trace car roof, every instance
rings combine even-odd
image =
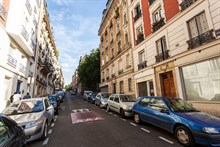
[[[181,99],[179,98],[174,97],[170,97],[156,96],[140,96],[142,97],[138,97],[142,99],[143,98],[153,98],[166,99]]]
[[[20,101],[24,101],[37,100],[42,100],[47,98],[45,97],[37,97],[39,98],[35,98],[23,99]]]

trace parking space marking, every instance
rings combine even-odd
[[[48,132],[48,134],[51,134],[52,133],[52,129],[51,128]]]
[[[159,136],[160,139],[168,143],[173,144],[175,143],[163,137]]]
[[[141,130],[146,131],[144,132],[150,133],[150,131],[144,128],[141,128]]]
[[[47,145],[47,144],[49,140],[49,138],[46,138],[43,143],[42,145]]]
[[[127,120],[122,118],[123,121],[125,121]]]
[[[106,109],[105,112],[108,112]]]
[[[57,116],[56,114],[55,118],[59,117]]]
[[[112,116],[117,117],[119,117],[115,114]]]
[[[109,114],[112,114],[112,112],[109,112]]]
[[[52,127],[56,124],[54,123],[52,123],[51,126]]]
[[[55,123],[57,119],[54,119],[54,121]]]
[[[136,127],[137,125],[131,122],[130,124]]]

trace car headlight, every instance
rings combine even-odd
[[[125,109],[130,110],[132,109],[132,106],[126,106]]]
[[[26,123],[26,128],[29,128],[37,126],[42,124],[43,122],[43,120],[39,120],[31,122],[27,124]]]
[[[216,128],[208,127],[204,127],[203,130],[207,133],[219,133],[219,132]]]

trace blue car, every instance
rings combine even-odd
[[[159,97],[143,96],[138,99],[133,106],[134,120],[136,123],[140,123],[142,121],[155,125],[174,134],[177,139],[182,145],[187,146],[194,146],[194,144],[199,144],[211,146],[220,146],[220,118],[201,112],[197,110],[183,100],[179,98],[169,98]]]

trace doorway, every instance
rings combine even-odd
[[[162,87],[161,86],[162,90],[161,88],[162,94],[162,96],[169,97],[176,97],[176,90],[175,88],[173,75],[172,71],[170,71],[165,73],[164,73],[160,75]]]

